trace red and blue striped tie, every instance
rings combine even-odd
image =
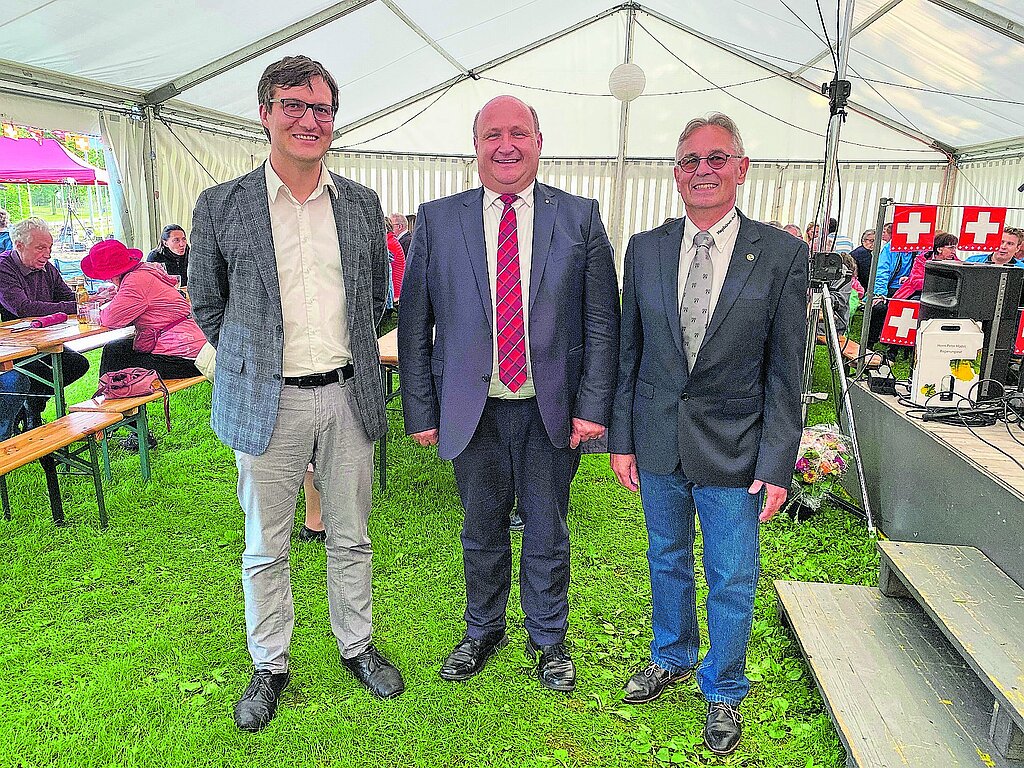
[[[498,232],[496,288],[496,306],[498,369],[500,381],[513,393],[517,392],[526,381],[526,350],[516,213],[513,203],[519,199],[517,195],[505,194],[500,197],[504,205]]]

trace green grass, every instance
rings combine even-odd
[[[395,701],[376,702],[341,667],[327,617],[324,547],[294,543],[291,560],[297,623],[292,645],[293,678],[272,725],[259,735],[241,734],[233,725],[230,709],[251,674],[245,641],[239,566],[243,543],[233,457],[208,428],[210,388],[206,383],[172,397],[173,432],[167,434],[155,405],[150,418],[159,439],[151,483],[140,482],[137,457],[114,452],[114,481],[105,485],[111,528],[100,533],[90,480],[62,479],[68,526],[57,530],[50,520],[39,464],[16,471],[9,479],[15,519],[0,526],[5,562],[0,587],[0,766],[472,766],[660,766],[669,764],[841,768],[845,756],[792,637],[778,622],[772,578],[875,584],[878,558],[861,521],[829,509],[801,524],[779,516],[762,529],[763,575],[758,588],[749,666],[754,688],[743,706],[746,734],[736,755],[720,761],[698,746],[705,709],[693,683],[676,687],[656,703],[636,708],[621,704],[621,686],[632,668],[648,657],[650,601],[644,525],[638,499],[615,484],[605,457],[585,457],[573,487],[570,515],[572,550],[570,637],[579,673],[578,691],[568,696],[541,689],[523,653],[522,613],[515,597],[509,605],[511,646],[500,652],[479,676],[461,685],[442,682],[436,673],[443,658],[461,635],[465,591],[458,536],[462,517],[450,465],[403,437],[400,412],[391,414],[388,493],[375,495],[370,525],[374,549],[375,641],[403,670],[408,690]],[[68,391],[71,403],[93,394],[96,361],[94,371]]]

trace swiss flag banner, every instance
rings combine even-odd
[[[1007,208],[965,206],[963,210],[963,216],[960,234],[958,242],[958,249],[966,251],[996,251],[1000,245],[1007,212]]]
[[[897,205],[894,209],[894,215],[890,247],[892,251],[925,251],[932,249],[937,223],[937,206],[927,205],[901,206]]]
[[[916,301],[899,300],[893,299],[888,302],[888,306],[884,324],[880,334],[881,343],[915,347],[918,323],[920,303]]]
[[[1024,355],[1024,311],[1022,311],[1018,327],[1014,348],[1014,354],[1020,355]]]

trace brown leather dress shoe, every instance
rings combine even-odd
[[[234,708],[234,722],[239,729],[249,732],[258,732],[267,726],[275,714],[279,698],[289,681],[290,672],[276,673],[265,670],[256,670],[247,688]]]
[[[570,692],[575,689],[576,679],[575,666],[568,651],[563,643],[540,646],[535,645],[531,639],[526,642],[526,654],[535,659],[539,656],[537,674],[542,684],[553,690],[561,692]]]
[[[347,659],[343,658],[342,663],[367,689],[371,694],[378,698],[387,699],[397,696],[405,690],[404,681],[398,669],[389,661],[371,644],[365,650],[355,657]]]
[[[732,754],[736,749],[740,740],[742,732],[742,717],[736,707],[720,702],[710,702],[708,712],[706,724],[703,732],[704,742],[708,749],[717,756],[724,756]]]
[[[661,667],[651,659],[644,668],[634,673],[623,687],[626,694],[623,701],[630,704],[637,704],[649,702],[659,697],[669,685],[688,680],[692,675],[692,669],[686,669],[679,672],[672,672]]]
[[[464,681],[477,674],[484,666],[489,657],[506,645],[508,641],[504,633],[496,633],[480,638],[472,638],[466,635],[456,646],[446,659],[440,670],[440,678],[450,681]]]

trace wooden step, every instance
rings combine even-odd
[[[989,726],[992,698],[985,686],[913,600],[886,597],[873,587],[776,581],[780,612],[792,628],[848,754],[847,766],[859,768],[1019,768],[1021,763],[998,755],[989,742]]]
[[[885,594],[896,597],[908,596],[916,600],[946,638],[972,668],[998,704],[998,713],[992,726],[997,749],[1011,758],[1024,759],[1024,609],[1024,590],[975,547],[910,542],[880,541],[881,564],[880,587]]]

